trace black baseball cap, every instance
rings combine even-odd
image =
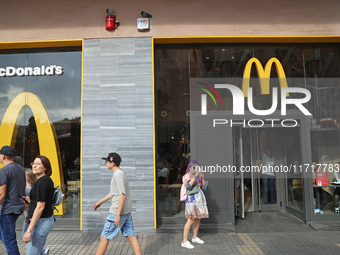
[[[112,152],[108,154],[107,157],[100,158],[102,159],[110,162],[114,162],[117,166],[118,165],[120,164],[122,160],[120,156],[118,156],[120,155],[114,152]]]
[[[13,159],[13,161],[23,167],[24,167],[23,163],[23,159],[19,156],[15,156]]]
[[[2,154],[6,156],[12,156],[14,157],[16,153],[15,149],[13,147],[9,146],[3,146],[0,151],[0,154]]]

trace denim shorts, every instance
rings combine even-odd
[[[109,213],[108,217],[107,217],[105,225],[103,230],[101,236],[107,239],[113,239],[121,230],[123,237],[134,236],[135,236],[131,214],[132,213],[120,215],[120,225],[118,225],[118,228],[114,223],[115,215]]]

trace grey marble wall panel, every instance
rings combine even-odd
[[[118,127],[134,127],[136,122],[134,118],[134,116],[124,116],[124,118],[116,116],[114,117],[117,118],[117,123]],[[111,122],[113,121],[109,118],[105,118],[107,119],[102,119],[100,123],[103,128],[106,127],[111,127]],[[115,130],[114,132],[116,133]]]
[[[83,122],[83,132],[89,131],[94,132],[92,131],[97,131],[100,126],[100,121],[93,121],[87,120],[89,121]]]
[[[115,99],[110,99],[112,100],[87,100],[86,104],[83,105],[83,112],[87,111],[86,112],[89,116],[92,115],[104,115],[114,111],[118,107]],[[92,118],[92,120],[95,120],[97,118]]]
[[[101,46],[100,48],[102,57],[103,56],[107,55],[111,56],[130,55],[135,55],[135,43],[136,39],[134,38],[123,38],[117,39],[113,38],[111,39],[104,39],[100,40],[101,42]]]
[[[118,57],[114,56],[92,56],[88,58],[88,63],[87,61],[86,66],[84,63],[84,77],[91,76],[103,75],[104,76],[109,76],[113,74],[117,74],[118,68]]]
[[[128,109],[133,109],[133,110],[137,108],[148,110],[150,110],[150,106],[152,108],[153,103],[152,102],[152,97],[150,98],[145,98],[137,96],[134,96],[134,99],[127,97],[120,97],[117,99],[119,104],[118,103],[118,108],[121,109],[127,108]],[[151,99],[151,103],[150,101]]]
[[[100,81],[100,85],[104,86],[105,85],[116,85],[127,84],[131,84],[135,85],[136,84],[136,80],[134,76],[123,76],[119,74],[113,77],[109,76],[102,77],[99,79],[98,80]]]
[[[87,40],[86,43],[86,47],[84,47],[84,56],[99,56],[100,54],[100,46],[101,40],[97,39],[92,39],[94,40]]]
[[[140,218],[144,219],[146,214],[148,214],[150,210],[153,210],[154,206],[153,201],[138,201],[137,200],[136,205],[137,210],[136,208],[137,217],[142,217]],[[151,223],[150,225],[152,225],[152,221],[150,218],[149,221],[150,219],[149,223]],[[141,223],[145,223],[147,222],[143,222]]]
[[[118,99],[118,97],[124,97],[124,96],[128,98],[130,95],[129,91],[134,91],[135,87],[135,84],[133,83],[120,83],[118,84],[104,84],[100,86],[101,92],[105,94],[106,93],[114,95],[116,95]]]
[[[116,151],[121,155],[123,160],[121,167],[129,179],[132,198],[133,210],[132,214],[136,232],[154,232],[154,176],[153,153],[153,117],[152,38],[110,38],[108,39],[90,39],[84,41],[83,105],[82,134],[82,185],[83,191],[82,202],[83,230],[100,232],[103,226],[109,210],[109,202],[102,205],[97,211],[93,210],[92,206],[109,192],[109,188],[112,172],[106,168],[105,164],[100,158],[106,156],[109,151]]]

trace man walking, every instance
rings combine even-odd
[[[111,199],[111,204],[108,217],[107,217],[105,225],[101,235],[99,244],[96,255],[103,255],[107,248],[109,240],[112,239],[121,231],[123,236],[129,240],[133,250],[136,255],[141,255],[141,251],[139,243],[135,235],[133,225],[131,214],[132,208],[132,201],[131,201],[129,185],[125,173],[120,169],[121,157],[116,153],[109,153],[107,157],[102,159],[106,161],[107,168],[113,171],[113,175],[110,186],[110,193],[107,195],[93,206],[94,210],[98,208],[105,202]]]
[[[3,146],[0,151],[0,162],[5,166],[0,169],[0,240],[4,245],[8,254],[13,255],[20,255],[19,250],[17,245],[15,227],[16,229],[16,222],[19,216],[24,210],[24,203],[20,200],[20,196],[25,196],[25,189],[26,181],[24,169],[13,161],[16,151],[10,146]]]

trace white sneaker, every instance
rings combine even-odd
[[[188,241],[184,242],[186,243],[181,242],[181,246],[184,248],[190,249],[194,249],[194,246]]]
[[[191,241],[194,243],[203,244],[204,244],[204,241],[202,240],[198,237],[197,237],[194,239],[193,237]]]
[[[42,252],[45,254],[49,254],[49,248],[47,248]]]

